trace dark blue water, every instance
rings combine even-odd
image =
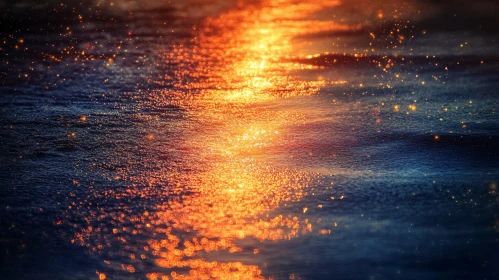
[[[499,199],[497,187],[499,180],[499,61],[494,20],[487,8],[498,6],[490,1],[479,1],[472,12],[464,4],[453,6],[436,1],[337,4],[326,1],[305,4],[298,1],[253,1],[237,3],[183,2],[169,4],[126,2],[39,3],[25,1],[2,4],[0,67],[0,273],[4,279],[270,279],[490,279],[499,278]]]

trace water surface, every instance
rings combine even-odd
[[[168,4],[130,1],[35,4],[29,1],[3,5],[7,24],[1,26],[3,43],[0,71],[1,147],[0,272],[8,279],[493,279],[498,277],[499,198],[496,191],[499,178],[498,65],[495,30],[474,27],[473,12],[463,18],[470,26],[458,26],[444,31],[435,24],[435,17],[448,15],[440,2],[356,2],[283,0],[279,1],[241,1],[237,3],[182,1]]]

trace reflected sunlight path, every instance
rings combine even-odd
[[[303,69],[304,65],[281,61],[285,57],[290,57],[298,46],[290,44],[293,37],[309,33],[353,29],[357,27],[323,21],[308,19],[315,12],[338,5],[338,1],[315,1],[308,3],[282,1],[265,1],[257,5],[239,6],[216,17],[207,19],[196,30],[196,36],[191,42],[176,46],[173,53],[159,54],[166,61],[178,59],[178,69],[174,74],[177,84],[164,94],[183,92],[196,94],[187,111],[188,130],[177,136],[180,167],[165,174],[163,170],[145,172],[128,185],[132,188],[144,181],[167,181],[168,185],[159,190],[150,190],[154,197],[167,197],[166,201],[157,203],[151,211],[143,211],[120,209],[120,215],[111,208],[103,209],[85,218],[89,226],[83,226],[73,240],[104,256],[106,264],[129,273],[143,273],[150,279],[263,279],[264,258],[258,257],[264,243],[291,239],[314,231],[319,234],[328,234],[327,230],[313,228],[311,222],[302,215],[279,212],[279,206],[298,201],[307,194],[310,185],[321,186],[322,175],[293,169],[275,163],[276,156],[281,163],[293,159],[281,154],[277,157],[273,152],[277,149],[285,151],[290,139],[286,136],[287,128],[301,119],[296,112],[273,108],[268,105],[283,97],[315,95],[326,83],[345,83],[341,81],[305,80],[293,75],[293,71]],[[133,190],[119,194],[133,200],[142,195]],[[109,195],[105,193],[93,193],[89,200],[101,199]],[[111,232],[107,230],[109,218],[114,228]],[[99,277],[105,279],[106,273],[98,271]],[[164,166],[173,164],[166,159]]]

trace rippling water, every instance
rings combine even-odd
[[[368,2],[270,0],[229,3],[213,1],[179,1],[172,4],[126,1],[86,1],[66,4],[23,1],[4,5],[6,24],[1,26],[3,44],[0,70],[1,110],[0,271],[6,279],[459,279],[494,279],[498,277],[499,201],[496,190],[499,174],[498,62],[496,34],[485,29],[475,33],[459,29],[444,32],[430,25],[425,30],[425,10],[436,14],[434,6],[427,7],[424,1],[405,3],[390,1],[375,4]]]

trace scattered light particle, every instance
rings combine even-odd
[[[128,272],[133,273],[135,272],[135,268],[131,265],[128,265],[127,268]]]

